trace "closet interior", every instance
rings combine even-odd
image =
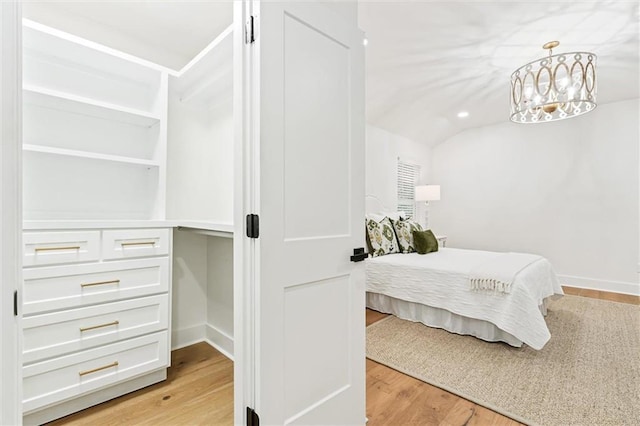
[[[23,289],[22,293],[23,335],[23,408],[25,424],[43,423],[165,379],[171,350],[205,340],[232,359],[233,355],[233,33],[231,24],[180,70],[175,70],[109,47],[68,31],[27,19],[23,20]]]

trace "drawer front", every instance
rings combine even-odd
[[[107,260],[142,257],[162,255],[166,255],[169,253],[170,237],[169,229],[141,229],[139,230],[107,230],[103,231],[102,247],[103,259]]]
[[[73,308],[85,305],[101,303],[167,292],[169,281],[169,258],[157,258],[93,264],[24,269],[23,274],[24,281],[23,306],[23,314],[27,315],[56,310]]]
[[[52,404],[146,373],[168,366],[168,333],[164,331],[104,346],[33,364],[23,367],[23,409],[24,413]]]
[[[23,266],[33,266],[98,261],[100,254],[99,249],[100,235],[100,231],[75,231],[71,232],[24,232],[23,237]]]
[[[23,363],[29,363],[58,356],[75,351],[82,350],[146,334],[163,330],[168,328],[168,295],[164,294],[58,312],[25,317],[23,321]]]

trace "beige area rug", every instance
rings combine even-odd
[[[367,357],[423,381],[439,387],[524,423],[547,425],[640,425],[640,307],[631,305],[573,296],[565,296],[550,303],[547,321],[552,337],[542,350],[536,351],[526,346],[514,348],[502,343],[488,343],[469,336],[461,336],[390,316],[367,327]]]

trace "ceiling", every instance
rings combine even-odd
[[[63,30],[168,67],[177,71],[185,65],[233,22],[233,7],[231,1],[209,0],[185,1],[151,0],[144,1],[130,0],[79,0],[71,1],[49,0],[24,0],[23,13],[26,18]]]
[[[598,55],[598,100],[599,104],[640,97],[640,26],[639,4],[634,0],[608,0],[537,2],[509,1],[360,1],[359,6],[359,25],[365,31],[368,42],[366,50],[366,68],[367,122],[413,140],[434,145],[465,129],[509,121],[509,75],[519,66],[545,55],[541,47],[546,41],[559,40],[562,44],[553,52],[590,51]],[[104,2],[40,0],[25,4],[25,15],[31,19],[75,33],[175,69],[182,67],[232,22],[232,7],[230,1],[116,1]],[[469,116],[463,119],[456,117],[459,111],[469,111]]]
[[[417,141],[434,145],[467,128],[509,121],[509,75],[521,65],[547,55],[541,47],[547,41],[558,40],[562,43],[553,52],[589,51],[598,55],[598,102],[603,103],[640,97],[639,14],[638,2],[613,1],[566,2],[448,2],[360,2],[359,7],[359,24],[368,38],[366,66],[367,122]],[[469,116],[463,119],[456,116],[461,111],[467,111]]]

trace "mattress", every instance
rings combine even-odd
[[[551,337],[540,308],[547,297],[564,294],[550,263],[544,257],[532,263],[516,275],[510,293],[502,293],[470,290],[469,277],[472,270],[496,257],[495,252],[449,248],[441,248],[438,252],[421,255],[416,253],[387,255],[366,260],[366,278],[367,292],[380,294],[397,299],[445,310],[460,316],[488,322],[505,332],[535,349],[541,349]]]

